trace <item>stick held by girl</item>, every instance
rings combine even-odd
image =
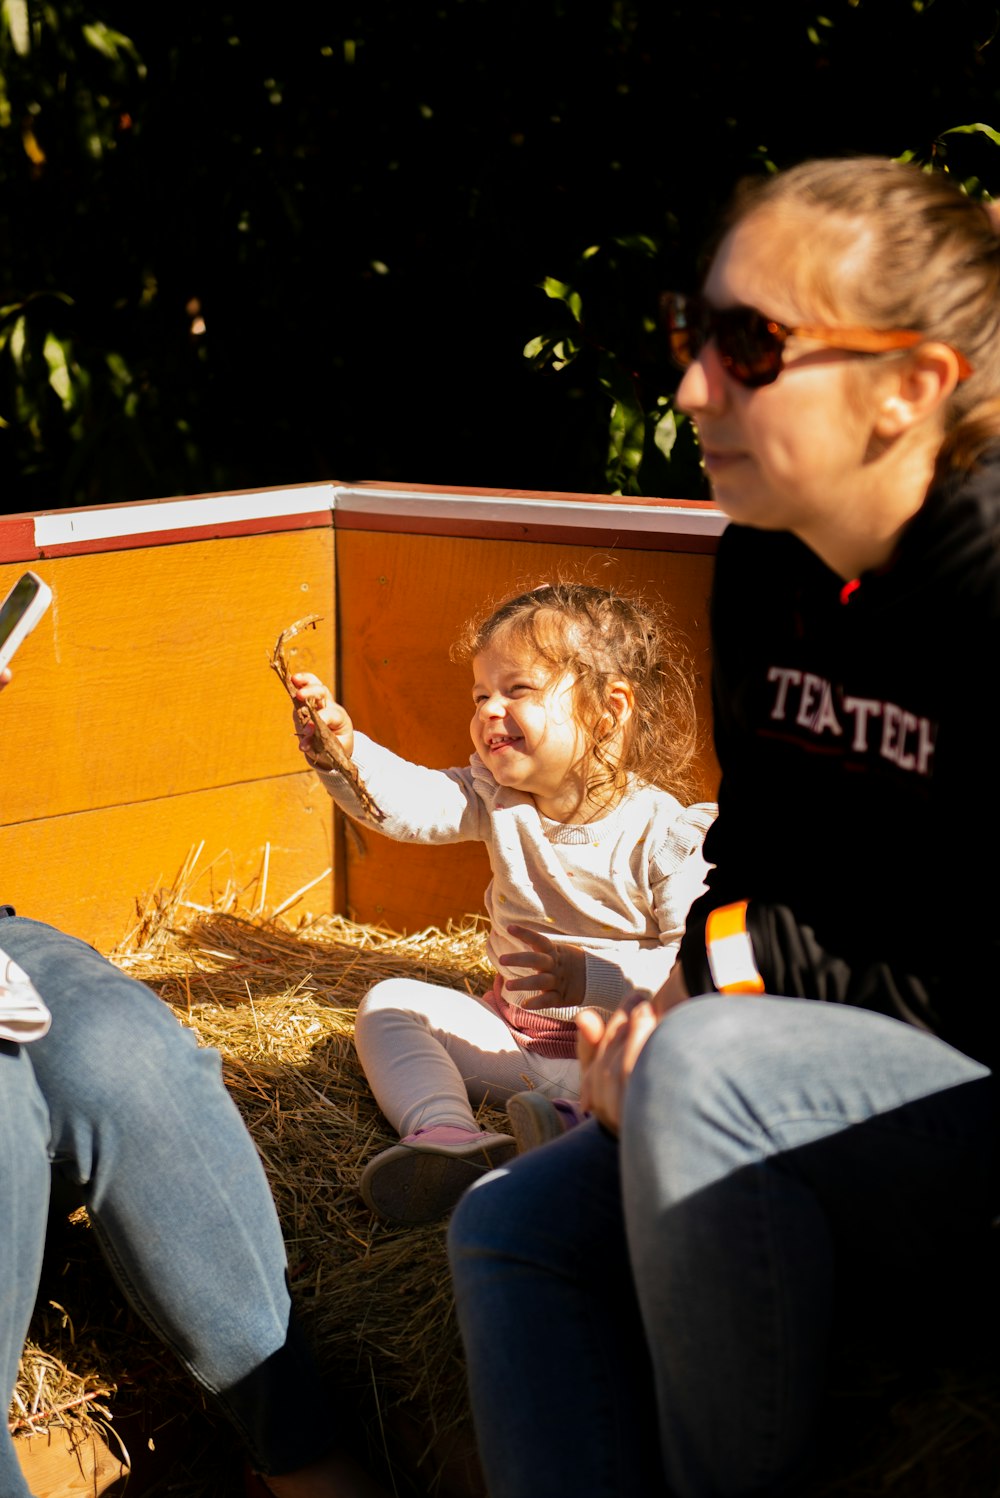
[[[575,1016],[584,1004],[608,1016],[631,996],[651,996],[664,983],[673,965],[689,905],[705,888],[701,842],[716,808],[682,803],[694,739],[691,691],[679,647],[653,609],[618,592],[577,583],[556,583],[511,598],[468,632],[453,653],[473,666],[472,755],[468,766],[439,770],[416,766],[357,732],[347,712],[312,674],[293,675],[292,685],[336,736],[386,815],[378,830],[398,840],[434,843],[481,839],[488,849],[493,878],[484,898],[490,925],[486,951],[497,972],[491,991],[479,997],[406,978],[377,983],[358,1009],[357,1050],[380,1107],[402,1139],[367,1165],[360,1185],[367,1204],[384,1216],[403,1222],[430,1221],[448,1211],[469,1183],[516,1152],[515,1138],[480,1129],[473,1108],[487,1099],[500,1104],[529,1087],[541,1098],[576,1099],[579,1095]],[[364,812],[342,779],[326,774],[310,725],[295,720],[300,746],[342,809],[364,821]]]

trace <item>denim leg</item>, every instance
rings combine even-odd
[[[985,1069],[924,1032],[871,1012],[798,1000],[706,997],[680,1006],[657,1028],[639,1059],[628,1090],[622,1136],[623,1195],[631,1262],[656,1379],[660,1431],[669,1490],[677,1498],[740,1498],[781,1492],[805,1454],[821,1399],[837,1282],[847,1272],[890,1287],[900,1272],[931,1270],[942,1247],[976,1239],[989,1221],[991,1158],[996,1108],[992,1078]]]
[[[471,1403],[490,1498],[536,1498],[539,1494],[572,1493],[594,1498],[654,1498],[663,1491],[652,1398],[652,1377],[632,1288],[622,1221],[617,1143],[591,1121],[481,1179],[464,1195],[451,1219],[449,1241],[458,1315],[468,1361]]]
[[[48,1112],[52,1159],[79,1184],[104,1252],[130,1301],[202,1385],[217,1397],[263,1471],[282,1472],[314,1460],[330,1446],[329,1407],[291,1317],[283,1241],[267,1180],[249,1134],[221,1081],[220,1057],[214,1050],[202,1049],[153,992],[116,969],[87,945],[37,922],[16,918],[0,921],[0,944],[26,970],[53,1015],[50,1034],[24,1048]],[[27,1282],[32,1270],[20,1257],[18,1279]],[[316,1406],[303,1414],[302,1399]]]
[[[7,1042],[0,1042],[0,1267],[0,1396],[6,1416],[35,1299],[44,1246],[49,1194],[48,1120],[45,1106],[34,1079],[26,1049]],[[0,1492],[7,1498],[30,1498],[4,1417],[0,1439]]]

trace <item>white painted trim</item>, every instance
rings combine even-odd
[[[38,549],[153,533],[196,530],[200,528],[331,510],[360,517],[383,515],[429,519],[529,524],[611,533],[624,530],[664,534],[720,535],[728,520],[721,512],[676,504],[659,506],[602,503],[600,499],[582,501],[499,495],[452,494],[319,483],[301,487],[104,507],[92,510],[71,510],[34,517],[34,542]]]
[[[313,486],[165,501],[153,501],[131,506],[115,506],[92,510],[79,510],[36,516],[34,523],[34,541],[39,549],[65,544],[95,541],[107,538],[203,527],[306,513],[334,508],[334,486],[329,482]]]
[[[490,495],[443,494],[342,486],[335,487],[334,510],[352,515],[381,514],[427,518],[555,525],[578,529],[609,531],[634,530],[672,534],[721,535],[729,519],[719,511],[678,505],[668,506],[631,505],[627,503],[603,504],[598,500],[584,502]]]

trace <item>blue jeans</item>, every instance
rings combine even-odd
[[[222,1084],[219,1054],[200,1047],[153,992],[118,971],[90,947],[43,924],[16,917],[0,920],[0,946],[24,968],[53,1015],[47,1036],[22,1047],[0,1041],[0,1382],[8,1403],[36,1292],[46,1229],[51,1165],[77,1184],[109,1264],[132,1304],[233,1421],[256,1465],[264,1471],[285,1472],[318,1458],[329,1445],[329,1407],[291,1314],[283,1241],[265,1174],[237,1110]],[[0,1441],[0,1492],[7,1498],[29,1498],[5,1423]],[[303,1416],[302,1399],[316,1406]]]
[[[835,1304],[858,1291],[894,1293],[908,1281],[931,1295],[941,1282],[943,1253],[971,1253],[984,1241],[992,1210],[996,1101],[990,1072],[930,1035],[872,1012],[799,1000],[707,996],[677,1007],[651,1035],[628,1087],[620,1145],[593,1122],[485,1177],[464,1196],[451,1221],[450,1251],[476,1427],[491,1498],[532,1498],[540,1492],[573,1492],[583,1498],[747,1498],[782,1492],[807,1455],[824,1389]]]

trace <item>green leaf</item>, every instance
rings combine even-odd
[[[83,25],[82,33],[87,43],[95,50],[113,62],[121,62],[124,57],[130,59],[139,77],[146,77],[146,68],[133,41],[129,36],[98,21]]]
[[[112,350],[105,355],[105,360],[111,379],[112,388],[116,394],[120,395],[131,386],[133,379],[131,371],[121,354]]]
[[[638,472],[642,462],[645,440],[645,417],[633,380],[611,355],[604,354],[600,359],[598,381],[613,399],[609,425],[609,443],[606,465],[606,477],[613,493],[639,493]]]
[[[565,337],[552,345],[551,356],[551,365],[553,370],[557,372],[572,363],[579,352],[579,345],[570,337]]]
[[[68,359],[66,349],[62,342],[51,332],[47,334],[43,348],[43,354],[49,369],[49,383],[66,410],[72,409],[74,400]]]
[[[21,371],[26,334],[26,326],[25,319],[22,314],[15,322],[10,335],[10,351],[16,367],[19,372]]]
[[[30,50],[30,27],[27,0],[2,0],[0,7],[0,14],[9,32],[15,50],[19,56],[27,56]]]
[[[557,372],[573,362],[580,351],[580,346],[576,339],[561,332],[555,333],[550,332],[533,338],[523,348],[523,355],[539,370],[548,369]]]
[[[941,132],[942,135],[957,134],[984,134],[995,144],[1000,145],[1000,132],[984,123],[972,123],[950,128]]]
[[[567,283],[562,282],[553,277],[546,277],[539,287],[552,299],[562,301],[569,309],[576,321],[581,321],[582,303],[579,294]]]
[[[653,257],[658,253],[659,249],[657,241],[649,235],[638,233],[630,235],[616,236],[613,242],[623,248],[639,252],[647,257]]]
[[[656,447],[665,459],[669,460],[677,439],[678,431],[678,422],[673,410],[667,408],[655,423],[653,430],[653,439]]]

